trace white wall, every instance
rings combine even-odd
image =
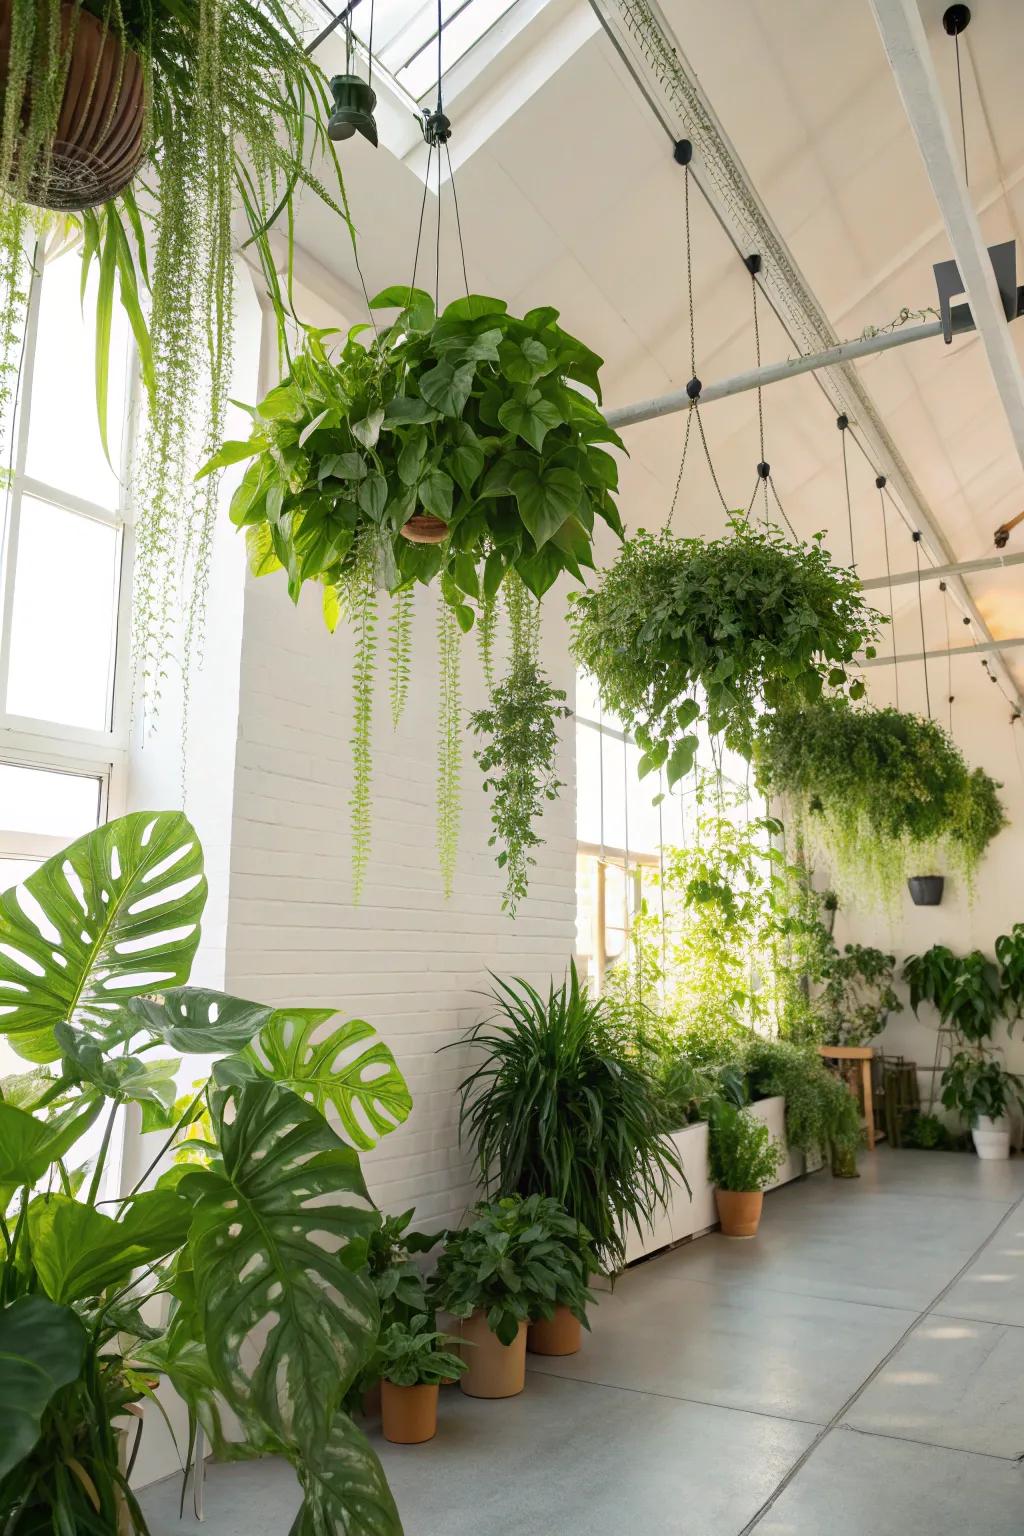
[[[962,954],[975,947],[992,956],[994,938],[1024,919],[1024,892],[1021,881],[1024,855],[1024,733],[1023,724],[1010,725],[1010,708],[973,657],[958,660],[952,681],[954,738],[972,766],[980,766],[1002,784],[1001,794],[1010,823],[992,843],[978,870],[973,899],[959,878],[947,876],[942,904],[937,907],[915,907],[906,893],[895,922],[881,912],[840,911],[836,922],[836,941],[870,943],[895,954],[898,962],[939,942]],[[923,1069],[933,1062],[936,1039],[934,1012],[925,1005],[918,1020],[908,1007],[891,1021],[880,1042],[887,1051],[900,1053]],[[1024,1033],[1019,1028],[1013,1041],[1001,1030],[996,1043],[1005,1046],[1007,1065],[1024,1073]],[[944,664],[932,673],[933,706],[937,717],[945,724],[947,691]],[[903,707],[923,710],[924,700],[911,690],[920,683],[920,667],[903,681]],[[873,702],[889,702],[881,682],[871,688]],[[931,1073],[920,1074],[922,1096],[928,1093]],[[906,1003],[906,988],[898,988]]]
[[[334,1005],[345,1016],[367,1017],[394,1050],[416,1101],[410,1120],[363,1162],[374,1198],[389,1212],[416,1205],[417,1219],[432,1227],[458,1219],[475,1192],[469,1157],[458,1148],[455,1086],[465,1070],[466,1052],[436,1053],[484,1014],[489,971],[521,974],[542,987],[565,970],[575,945],[575,803],[572,723],[562,726],[559,768],[566,787],[547,812],[529,894],[514,921],[499,910],[503,878],[489,847],[489,810],[468,733],[463,748],[463,809],[459,859],[452,898],[444,901],[435,848],[435,801],[438,698],[434,592],[416,593],[412,676],[406,713],[397,731],[392,730],[387,694],[386,601],[382,603],[374,743],[373,846],[361,905],[352,905],[349,821],[352,640],[344,625],[332,637],[322,624],[317,591],[306,591],[296,611],[289,602],[281,575],[249,580],[246,589],[225,980],[228,991],[281,1005]],[[546,597],[542,656],[554,683],[574,698],[574,674],[567,650],[563,595],[556,589]],[[473,634],[463,640],[463,708],[466,716],[486,698]]]

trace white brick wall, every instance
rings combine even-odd
[[[575,945],[575,797],[572,723],[563,725],[560,773],[567,786],[545,817],[546,846],[538,852],[530,893],[514,921],[500,911],[502,876],[488,847],[489,811],[467,731],[463,757],[463,809],[459,859],[452,898],[445,902],[437,865],[434,819],[437,714],[436,597],[421,588],[416,595],[413,666],[407,711],[396,733],[391,726],[387,694],[386,605],[382,603],[374,747],[373,846],[362,902],[352,905],[349,824],[352,641],[344,627],[331,637],[322,624],[316,591],[305,593],[297,610],[289,603],[282,578],[250,579],[246,588],[231,858],[226,979],[228,991],[282,1005],[335,1005],[344,1016],[365,1016],[391,1045],[412,1088],[415,1104],[410,1120],[364,1160],[371,1191],[381,1207],[394,1213],[415,1204],[418,1220],[431,1227],[458,1219],[475,1192],[470,1159],[458,1146],[456,1086],[467,1065],[464,1050],[436,1053],[484,1014],[488,968],[543,984],[564,971]],[[567,652],[563,594],[556,589],[545,600],[543,658],[553,681],[573,699],[573,669]],[[474,634],[463,642],[462,695],[466,714],[485,699]]]

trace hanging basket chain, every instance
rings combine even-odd
[[[763,401],[763,387],[759,381],[756,393],[757,399],[759,438],[759,449],[758,478],[762,485],[764,504],[764,522],[766,529],[769,522],[768,476],[765,446],[765,431]],[[753,320],[756,366],[759,374],[762,362],[761,342],[759,325],[757,272],[761,260],[751,257],[750,264]],[[755,483],[755,495],[757,487]]]
[[[837,418],[837,426],[840,431],[842,446],[842,457],[850,552],[850,569],[856,573],[857,570],[849,474],[846,435],[849,424],[848,416],[841,414]]]
[[[953,709],[954,697],[952,689],[952,658],[951,651],[950,608],[947,583],[943,580],[939,584],[939,588],[943,595],[946,638],[947,664],[947,691],[948,727],[951,737],[953,733]]]

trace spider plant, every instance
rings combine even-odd
[[[555,1198],[591,1235],[601,1261],[613,1272],[624,1265],[627,1229],[643,1230],[667,1201],[673,1179],[685,1179],[678,1154],[664,1133],[660,1099],[650,1079],[614,1034],[603,1001],[588,996],[573,963],[559,987],[552,982],[546,999],[524,979],[499,980],[490,995],[497,1012],[471,1029],[467,1037],[486,1057],[460,1084],[460,1131],[475,1147],[483,1185],[489,1197],[539,1194]]]

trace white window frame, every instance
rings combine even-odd
[[[26,471],[41,299],[45,266],[37,244],[27,298],[23,360],[17,398],[13,405],[13,460],[4,516],[3,585],[0,594],[0,760],[14,765],[97,777],[100,782],[98,824],[123,813],[125,806],[131,707],[130,617],[133,540],[129,493],[132,449],[140,395],[138,359],[134,343],[129,343],[117,506],[102,506],[30,475]],[[18,554],[23,499],[27,495],[114,529],[117,535],[117,586],[114,598],[114,633],[108,681],[109,713],[105,729],[92,729],[15,714],[6,709]],[[66,837],[21,833],[5,828],[0,806],[0,856],[45,859],[66,846]]]

